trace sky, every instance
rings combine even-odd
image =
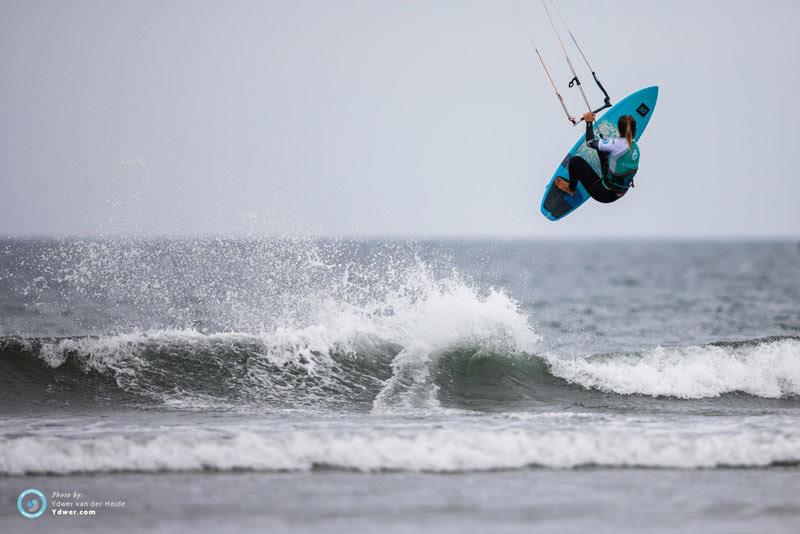
[[[86,1],[0,0],[0,235],[308,235],[378,237],[582,239],[608,238],[683,239],[800,238],[799,106],[800,74],[800,3],[795,1],[649,0],[557,0],[559,8],[615,102],[643,87],[659,85],[660,99],[640,146],[643,155],[635,189],[613,205],[589,202],[560,222],[549,222],[539,212],[540,197],[556,166],[584,131],[567,123],[509,0],[480,0]],[[579,95],[565,84],[571,77],[539,0],[517,0],[536,41],[574,113],[584,112]],[[571,48],[579,75],[589,83],[591,75]],[[596,105],[603,99],[591,83],[584,84]]]

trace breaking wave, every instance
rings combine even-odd
[[[531,353],[538,338],[514,301],[501,291],[478,292],[461,281],[452,279],[438,280],[423,274],[416,278],[416,286],[406,286],[381,301],[357,305],[332,301],[318,304],[318,324],[304,327],[281,327],[265,334],[229,333],[207,334],[192,330],[159,330],[118,335],[57,338],[0,338],[0,362],[7,391],[16,391],[18,399],[29,403],[41,397],[41,390],[59,391],[68,396],[75,394],[84,399],[134,397],[178,406],[195,407],[253,402],[278,405],[333,406],[344,404],[368,405],[373,410],[422,409],[438,407],[439,359],[489,356],[519,358]]]
[[[111,402],[158,403],[179,408],[258,406],[347,407],[376,412],[436,409],[440,407],[494,408],[506,401],[549,402],[566,399],[581,403],[589,396],[658,397],[668,399],[707,399],[736,394],[762,399],[791,399],[800,396],[800,337],[783,337],[679,347],[648,347],[635,352],[611,353],[603,345],[569,356],[539,351],[539,336],[518,303],[503,290],[477,289],[455,272],[419,260],[412,247],[383,245],[361,250],[359,243],[219,241],[193,243],[87,242],[49,244],[44,252],[24,249],[15,265],[32,265],[19,273],[6,272],[6,281],[25,297],[16,313],[25,322],[32,302],[49,301],[48,313],[69,317],[76,308],[101,327],[99,335],[59,337],[0,336],[0,406]],[[128,317],[131,322],[101,321],[94,316],[103,313]],[[194,264],[205,265],[200,282],[195,281]],[[549,347],[558,347],[558,339],[548,339]],[[152,322],[152,309],[162,322]],[[83,331],[69,325],[65,332]]]
[[[778,338],[677,348],[661,347],[637,353],[602,354],[579,357],[535,355],[536,336],[505,294],[492,293],[483,298],[464,294],[438,294],[435,302],[426,302],[413,318],[386,317],[363,327],[337,328],[320,325],[256,335],[239,333],[204,334],[194,331],[155,331],[115,336],[52,339],[0,338],[1,403],[29,404],[59,402],[74,404],[112,401],[155,402],[177,408],[235,407],[245,405],[266,405],[286,407],[351,408],[364,411],[391,412],[447,406],[473,408],[502,406],[504,402],[526,400],[547,403],[570,398],[577,403],[586,395],[608,394],[685,399],[711,399],[732,393],[765,399],[792,399],[800,397],[800,338]],[[455,308],[463,315],[446,317],[447,299],[464,300]],[[426,322],[438,314],[450,324],[435,328]]]

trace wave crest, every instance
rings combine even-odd
[[[548,364],[555,375],[586,388],[627,395],[639,395],[693,399],[716,397],[730,393],[742,393],[757,397],[774,398],[800,396],[800,338],[774,338],[735,343],[721,343],[698,346],[670,348],[660,347],[640,353],[628,354],[605,354],[582,358],[548,358]]]

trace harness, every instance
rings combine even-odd
[[[619,193],[625,193],[629,188],[634,186],[633,179],[638,170],[638,166],[640,158],[640,152],[635,140],[629,149],[616,160],[615,171],[611,171],[607,158],[603,158],[603,175],[601,179],[601,184],[607,189]]]

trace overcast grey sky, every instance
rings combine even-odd
[[[800,1],[559,0],[559,6],[615,101],[644,86],[660,85],[660,101],[641,144],[643,160],[635,191],[614,205],[587,204],[561,222],[550,223],[538,212],[541,194],[554,169],[582,131],[567,124],[508,0],[350,1],[64,1],[0,0],[0,162],[1,234],[293,234],[560,238],[577,237],[800,237],[799,151]],[[576,113],[582,111],[578,95],[564,86],[569,77],[539,0],[518,0],[537,41]],[[587,83],[596,103],[601,96]]]

